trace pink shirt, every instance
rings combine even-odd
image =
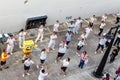
[[[88,55],[87,54],[83,54],[82,52],[81,56],[81,60],[85,61],[87,59]]]

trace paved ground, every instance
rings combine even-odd
[[[96,78],[92,75],[92,73],[97,67],[99,63],[100,62],[103,55],[102,53],[94,54],[94,52],[97,46],[99,37],[95,34],[97,34],[99,29],[98,28],[99,22],[96,22],[95,27],[95,31],[90,34],[87,40],[87,45],[80,51],[86,50],[88,53],[92,58],[89,58],[89,61],[87,65],[82,69],[78,68],[78,64],[79,64],[80,57],[79,57],[75,54],[76,50],[76,48],[78,41],[78,36],[82,33],[84,28],[80,28],[79,33],[78,35],[73,35],[72,40],[70,44],[69,48],[66,53],[64,57],[62,58],[68,57],[68,55],[71,59],[70,64],[67,71],[67,75],[66,76],[60,75],[58,75],[60,68],[61,63],[55,63],[55,59],[57,54],[58,49],[58,45],[63,38],[66,32],[66,28],[65,26],[61,26],[60,31],[58,34],[58,38],[56,46],[56,50],[52,51],[49,52],[47,56],[47,61],[46,59],[45,65],[48,65],[50,69],[50,75],[46,77],[46,79],[44,80],[101,80]],[[24,77],[22,77],[23,71],[23,64],[21,62],[22,54],[22,50],[17,48],[19,47],[17,46],[16,46],[14,55],[10,56],[8,59],[7,63],[10,67],[11,68],[1,71],[0,72],[0,80],[37,80],[39,73],[39,69],[37,69],[35,65],[31,66],[30,73],[32,75]],[[40,50],[46,47],[47,47],[48,44],[50,31],[52,31],[50,27],[50,30],[46,31],[45,34],[44,40],[41,44],[41,42],[36,43],[38,44],[38,48],[33,50],[33,53],[32,51],[31,56],[36,65],[37,64],[39,63],[39,56]],[[116,69],[120,64],[120,55],[118,55],[114,63],[110,64],[109,65],[108,60],[104,70],[106,72],[110,72],[111,76],[111,80],[113,80],[113,78],[115,75],[114,73]],[[109,17],[107,21],[107,25],[104,31],[105,32],[109,30],[107,29],[114,26],[115,18],[111,15],[109,15]],[[37,30],[31,30],[28,32],[34,32]],[[85,22],[83,26],[84,27],[88,24]],[[33,37],[29,37],[29,38],[34,39]],[[109,58],[108,59],[109,61]]]

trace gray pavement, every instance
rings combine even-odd
[[[83,28],[80,28],[79,33],[78,35],[73,35],[72,40],[70,43],[69,48],[66,53],[63,59],[67,57],[70,57],[71,59],[70,64],[67,71],[67,75],[66,76],[60,75],[58,74],[60,69],[61,63],[55,63],[55,59],[57,55],[58,47],[58,45],[63,38],[67,31],[67,28],[62,26],[60,27],[60,31],[58,34],[58,38],[55,50],[54,51],[50,51],[47,56],[47,61],[46,59],[45,65],[49,66],[50,70],[50,75],[49,75],[44,79],[47,80],[101,80],[97,78],[95,78],[92,74],[92,73],[97,67],[99,63],[100,62],[103,55],[102,53],[94,54],[96,48],[98,44],[99,37],[96,34],[98,33],[99,27],[98,29],[99,22],[96,22],[95,27],[95,31],[90,34],[87,40],[87,45],[82,48],[81,52],[84,50],[86,50],[91,57],[90,59],[89,57],[89,62],[85,66],[83,69],[78,68],[78,64],[79,64],[80,57],[77,56],[75,52],[76,52],[76,47],[78,42],[78,38],[83,31],[85,29]],[[39,71],[40,69],[35,68],[37,63],[38,65],[39,61],[40,50],[46,47],[47,47],[49,41],[49,37],[50,31],[52,31],[50,26],[50,30],[46,31],[45,34],[44,40],[41,44],[41,42],[36,43],[38,44],[38,48],[33,50],[33,51],[31,54],[32,59],[35,63],[35,65],[31,66],[30,73],[32,75],[28,76],[22,77],[23,71],[23,65],[21,61],[22,57],[22,50],[20,49],[16,46],[15,50],[14,55],[10,56],[7,61],[7,65],[11,66],[10,67],[9,69],[6,69],[2,71],[0,71],[0,80],[37,80],[39,73]],[[111,80],[113,80],[113,79],[115,75],[115,71],[120,64],[120,55],[118,55],[114,63],[110,64],[109,64],[107,60],[107,63],[105,67],[104,72],[109,72],[111,76]],[[111,15],[110,14],[107,21],[107,25],[104,31],[104,32],[108,31],[109,28],[114,26],[115,18]],[[85,27],[87,25],[86,21],[83,25],[83,27]],[[36,32],[35,28],[34,30],[28,31],[31,32]],[[28,35],[28,38],[34,39],[34,37],[29,37]],[[109,61],[109,58],[108,59]]]

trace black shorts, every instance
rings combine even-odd
[[[24,65],[24,70],[29,70],[30,68],[30,66],[28,66]]]
[[[6,60],[5,62],[1,61],[1,66],[6,64]]]
[[[58,57],[62,58],[63,57],[65,53],[62,53],[58,52],[57,58]]]
[[[40,61],[42,64],[46,61],[45,60],[40,59]]]
[[[64,73],[66,71],[67,67],[61,67],[61,69]]]
[[[82,50],[80,49],[84,46],[77,46],[77,50]]]

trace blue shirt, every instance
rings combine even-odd
[[[72,34],[66,33],[66,41],[71,41],[71,38]]]

